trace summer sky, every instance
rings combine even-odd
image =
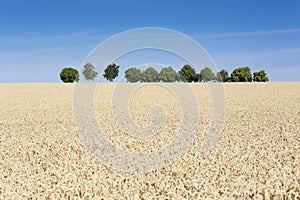
[[[91,50],[100,43],[114,34],[131,29],[146,27],[160,27],[175,30],[187,35],[195,40],[204,47],[214,61],[218,69],[226,69],[230,74],[235,67],[249,66],[253,72],[262,69],[266,70],[271,81],[300,81],[300,1],[296,0],[279,1],[273,0],[268,1],[260,0],[243,1],[221,0],[197,0],[193,1],[165,0],[152,0],[96,1],[64,1],[0,0],[0,82],[60,82],[59,75],[62,68],[69,66],[80,69],[84,60]],[[127,56],[115,61],[123,69],[148,63],[163,63],[163,65],[170,65],[177,69],[183,67],[184,61],[160,52],[148,50]]]

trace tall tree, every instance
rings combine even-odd
[[[207,67],[203,68],[205,69],[202,69],[200,73],[203,81],[205,81],[205,82],[213,80],[215,76],[211,69]]]
[[[177,76],[177,72],[170,66],[168,67],[166,67],[162,68],[159,74],[159,80],[163,81],[164,82],[175,82],[177,77],[175,76]]]
[[[234,69],[234,70],[231,74],[231,78],[233,82],[252,82],[252,76],[250,68],[246,66],[247,67],[242,67]]]
[[[217,72],[216,76],[216,80],[220,82],[225,82],[228,78],[228,72],[224,69],[219,72]]]
[[[119,66],[114,63],[109,65],[108,65],[104,72],[103,77],[110,81],[111,82],[118,76],[119,70]]]
[[[74,81],[78,82],[79,80],[79,74],[78,70],[77,70],[73,68],[69,67],[70,68],[65,68],[61,71],[60,75],[60,79],[65,83],[73,83]]]
[[[142,77],[142,73],[140,69],[134,68],[130,68],[126,70],[125,73],[125,78],[126,78],[128,82],[136,82],[140,81]]]
[[[196,74],[195,70],[189,65],[184,65],[179,72],[179,73],[183,79],[184,82],[190,82],[194,81]]]
[[[145,71],[142,72],[142,82],[155,82],[159,81],[158,76],[158,74],[157,70],[152,67],[148,67]]]
[[[256,82],[265,82],[269,81],[267,74],[265,71],[266,70],[262,70],[258,72],[254,72],[253,75],[253,81]]]
[[[95,67],[90,63],[88,63],[84,65],[84,69],[83,69],[82,73],[84,76],[86,80],[93,80],[93,82],[95,78],[96,78],[98,74],[99,73],[95,71]]]

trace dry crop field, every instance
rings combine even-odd
[[[27,83],[29,84],[0,84],[0,199],[300,199],[300,83],[224,83],[226,98],[226,110],[225,123],[217,144],[205,158],[200,158],[198,154],[210,124],[211,112],[211,103],[210,94],[205,84],[191,84],[198,101],[199,110],[199,124],[194,140],[187,153],[172,164],[153,172],[138,174],[132,174],[115,170],[100,163],[84,148],[78,135],[72,113],[73,84]],[[142,126],[150,122],[148,110],[152,104],[161,104],[167,112],[166,125],[158,134],[147,140],[134,139],[118,129],[111,111],[111,96],[116,84],[98,84],[95,98],[97,119],[109,140],[114,144],[127,151],[142,153],[155,151],[171,141],[175,128],[180,124],[180,106],[173,95],[157,84],[150,84],[134,92],[129,102],[129,109],[132,120],[138,125]]]

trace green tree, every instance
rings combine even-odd
[[[170,66],[168,67],[166,67],[162,68],[159,74],[159,80],[163,81],[164,82],[175,82],[177,78],[177,72]]]
[[[125,73],[125,78],[126,78],[128,82],[136,82],[140,81],[142,77],[142,73],[140,69],[134,68],[130,68],[126,70]]]
[[[267,74],[265,71],[266,70],[262,70],[258,72],[254,72],[253,75],[253,81],[256,82],[265,82],[269,81]]]
[[[222,70],[216,74],[216,80],[220,82],[225,82],[228,78],[228,72],[224,69]]]
[[[84,76],[86,80],[93,80],[93,82],[95,78],[96,78],[98,74],[99,73],[95,71],[95,67],[90,63],[88,63],[84,65],[84,69],[83,69],[82,73]]]
[[[78,82],[79,80],[79,74],[78,70],[77,70],[73,68],[69,67],[70,68],[65,68],[61,71],[60,75],[60,79],[65,83],[73,83],[74,81]]]
[[[110,81],[111,82],[118,76],[119,70],[119,66],[114,63],[109,65],[108,65],[104,72],[103,77]]]
[[[205,69],[202,69],[200,73],[202,77],[202,80],[206,82],[209,81],[213,80],[215,76],[211,69],[207,67],[203,68]]]
[[[148,67],[145,71],[142,72],[142,76],[141,81],[144,82],[155,82],[159,81],[158,77],[158,73],[157,70],[152,67]]]
[[[179,73],[181,76],[183,81],[186,82],[191,82],[195,80],[196,73],[194,69],[189,65],[184,65],[179,72]]]
[[[250,68],[246,66],[247,67],[242,67],[234,69],[234,70],[231,74],[231,78],[233,82],[252,82],[252,76]]]
[[[253,81],[256,82],[268,82],[269,80],[269,79],[265,70],[261,70],[258,72],[254,72],[253,75]]]
[[[194,80],[194,82],[202,82],[202,75],[200,74],[196,74]]]

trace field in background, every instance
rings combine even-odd
[[[198,101],[200,112],[200,121],[195,140],[188,153],[171,165],[154,172],[138,175],[133,175],[122,172],[116,171],[98,163],[83,147],[78,136],[72,114],[72,104],[73,84],[56,84],[38,83],[34,84],[0,84],[0,199],[17,199],[42,198],[58,199],[63,198],[102,199],[208,199],[212,198],[221,199],[257,199],[284,198],[295,199],[300,198],[300,83],[224,83],[226,98],[226,110],[225,126],[221,134],[217,145],[206,158],[200,159],[198,154],[210,123],[211,111],[211,102],[209,92],[205,84],[191,84]],[[99,122],[112,142],[127,151],[140,152],[155,151],[169,142],[176,128],[180,123],[180,107],[171,93],[154,85],[148,85],[145,89],[138,90],[129,101],[131,116],[137,125],[146,125],[149,121],[148,108],[153,103],[161,103],[169,114],[166,120],[166,127],[158,134],[148,141],[135,140],[118,130],[111,113],[110,100],[115,84],[99,84],[96,95],[96,114]]]

